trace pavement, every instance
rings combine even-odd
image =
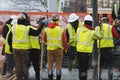
[[[62,71],[62,79],[60,80],[79,80],[78,77],[78,69],[76,69],[76,68],[71,71],[68,70],[68,68],[63,68]],[[33,67],[30,67],[29,74],[30,72],[29,76],[29,80],[35,80],[35,73]],[[102,74],[101,76],[102,80],[108,80],[108,70],[107,69],[103,69]],[[118,69],[113,69],[113,79],[111,80],[120,80],[120,78],[118,77],[120,74],[117,70]],[[42,72],[42,76],[43,80],[47,80],[48,78],[47,73],[47,69],[44,69]],[[88,75],[87,80],[93,80],[92,77],[92,71],[94,70],[90,69],[88,71]],[[54,72],[54,76],[56,76],[55,73],[55,69]]]

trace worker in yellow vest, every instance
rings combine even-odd
[[[82,28],[78,28],[77,30],[76,41],[77,39],[76,43],[77,42],[76,48],[77,54],[78,65],[79,73],[79,80],[87,80],[87,73],[89,62],[90,55],[92,54],[93,48],[94,39],[102,39],[103,37],[103,30],[100,31],[100,27],[96,27],[96,28],[94,31],[92,28],[93,20],[92,16],[88,15],[87,14],[84,18],[84,25],[82,25]]]
[[[17,80],[28,80],[28,75],[29,67],[28,63],[29,65],[29,53],[30,53],[29,49],[31,49],[30,39],[30,35],[33,36],[38,36],[44,26],[44,24],[41,24],[41,28],[40,26],[37,30],[35,30],[28,26],[25,25],[28,23],[25,23],[29,21],[28,20],[25,14],[23,13],[22,13],[18,15],[18,21],[16,25],[12,26],[12,29],[8,37],[8,40],[11,40],[12,42],[13,51],[14,55],[15,63],[15,67]]]
[[[79,16],[77,14],[73,13],[71,13],[68,19],[69,24],[68,22],[66,32],[67,40],[67,44],[68,48],[67,52],[69,56],[69,61],[68,68],[70,72],[72,70],[73,62],[74,59],[76,54],[76,40],[75,39],[77,30],[80,26],[81,25],[79,21]]]
[[[103,17],[101,21],[102,25],[102,29],[104,30],[104,36],[102,40],[101,39],[100,47],[101,55],[100,59],[101,57],[100,61],[101,59],[100,63],[101,61],[100,65],[101,63],[100,67],[101,65],[101,71],[102,69],[102,68],[104,65],[108,67],[108,80],[112,80],[112,76],[113,74],[112,70],[113,66],[113,51],[112,51],[114,47],[113,38],[116,39],[120,38],[119,37],[119,35],[116,30],[115,27],[111,26],[109,23],[109,19],[107,17]]]
[[[35,73],[35,76],[36,80],[40,80],[40,56],[41,52],[40,47],[40,41],[39,43],[40,39],[39,41],[39,35],[33,36],[34,35],[30,35],[30,47],[29,51],[30,49],[29,58],[29,68],[31,65],[30,64],[32,63]],[[33,27],[30,23],[30,18],[27,13],[24,12],[23,14],[26,16],[26,20],[27,20],[25,24],[26,27],[29,27],[34,30],[37,30],[37,28]],[[43,18],[41,16],[40,20],[41,19],[40,21],[42,21]],[[41,25],[41,22],[38,24]]]
[[[48,76],[49,80],[53,80],[53,67],[54,67],[53,65],[55,62],[56,66],[56,76],[57,74],[56,80],[61,80],[62,72],[61,70],[62,66],[63,52],[64,49],[66,49],[66,38],[64,30],[60,27],[58,23],[56,23],[59,19],[59,17],[55,15],[53,19],[52,17],[52,22],[49,23],[47,28],[45,30],[44,36],[44,40],[47,44],[47,53],[48,67]]]
[[[6,67],[6,76],[5,74],[6,78],[12,77],[11,76],[13,75],[14,63],[14,56],[13,52],[12,45],[9,45],[8,42],[8,36],[10,31],[9,31],[6,37],[5,44],[5,53],[6,61],[5,59]]]
[[[32,61],[33,68],[34,66],[35,76],[36,80],[40,80],[40,56],[41,52],[40,47],[40,40],[39,36],[30,36],[30,43],[31,45],[29,57],[30,64]],[[30,27],[36,30],[37,29],[31,26]],[[42,66],[42,65],[41,64],[41,66]]]
[[[4,43],[2,52],[3,56],[5,53],[5,59],[6,57],[4,64],[3,63],[2,75],[5,75],[7,71],[7,75],[5,76],[9,76],[8,77],[12,75],[13,74],[13,70],[14,64],[13,57],[14,55],[12,53],[12,46],[8,47],[4,47],[6,46],[10,46],[8,44],[8,39],[7,41],[8,35],[9,33],[7,32],[10,32],[12,25],[14,25],[15,24],[15,20],[17,20],[17,16],[15,15],[10,16],[10,19],[7,21],[6,22],[4,26],[3,27],[2,31],[2,35],[4,39]],[[14,21],[14,24],[13,23]],[[10,54],[9,55],[9,53],[10,53]]]

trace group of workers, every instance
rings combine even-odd
[[[42,43],[46,43],[47,47],[47,54],[48,72],[48,76],[49,80],[53,80],[53,70],[54,64],[55,62],[56,72],[56,80],[61,80],[62,72],[62,65],[63,55],[64,51],[68,53],[69,55],[70,61],[70,65],[68,66],[72,66],[72,62],[76,55],[78,65],[79,75],[78,73],[79,79],[80,80],[87,80],[87,72],[91,54],[92,56],[94,40],[100,41],[98,48],[99,50],[100,48],[101,56],[100,63],[101,69],[103,65],[107,63],[107,66],[109,66],[109,73],[108,71],[109,79],[107,80],[112,80],[111,75],[113,74],[112,71],[113,54],[112,50],[114,49],[114,45],[118,45],[119,41],[119,27],[120,23],[119,19],[116,20],[115,25],[111,26],[107,17],[103,17],[101,23],[102,26],[96,26],[94,30],[93,21],[94,23],[93,18],[91,15],[86,15],[82,24],[79,20],[79,16],[77,14],[73,13],[70,14],[68,19],[68,23],[66,27],[66,28],[61,27],[60,23],[59,16],[58,14],[53,14],[51,20],[47,22],[47,26],[44,20],[44,18],[40,18],[39,24],[38,28],[33,27],[30,23],[30,18],[27,13],[20,13],[19,15],[15,16],[11,16],[9,20],[7,21],[3,27],[2,36],[3,34],[4,42],[4,48],[3,53],[5,53],[6,59],[4,63],[3,68],[2,74],[5,75],[5,74],[9,76],[13,75],[14,66],[17,79],[18,80],[28,80],[29,72],[29,68],[32,61],[33,68],[34,66],[36,80],[40,80],[40,65],[41,67],[40,62],[41,47],[40,40],[39,34],[42,33],[43,37],[42,36],[43,40]],[[73,68],[68,69],[71,71],[72,69]],[[46,26],[45,28],[43,27]],[[43,34],[42,32],[43,29]]]

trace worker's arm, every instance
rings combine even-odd
[[[34,36],[38,36],[41,32],[43,28],[45,25],[44,23],[41,23],[40,27],[36,30],[32,28],[30,28],[29,35]]]
[[[116,27],[112,27],[112,34],[115,39],[118,39],[119,38],[119,34],[118,34],[116,29],[114,28]]]
[[[65,50],[67,50],[67,42],[66,31],[64,29],[62,36],[62,41],[64,49]]]
[[[96,26],[95,31],[93,35],[93,38],[96,39],[102,39],[104,35],[104,31],[102,29],[101,30],[99,26]]]
[[[2,29],[2,35],[5,40],[7,35],[7,34],[9,30],[7,26],[8,25],[4,25]]]

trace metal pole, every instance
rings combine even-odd
[[[119,1],[119,8],[120,6],[120,0]]]
[[[94,43],[93,52],[92,59],[93,73],[93,79],[96,80],[97,76],[97,61],[98,57],[97,50],[97,40],[95,40]],[[93,23],[93,27],[96,28],[94,27],[99,25],[98,12],[98,6],[97,5],[98,1],[96,0],[92,0],[92,2],[93,14],[92,14],[94,22]]]

